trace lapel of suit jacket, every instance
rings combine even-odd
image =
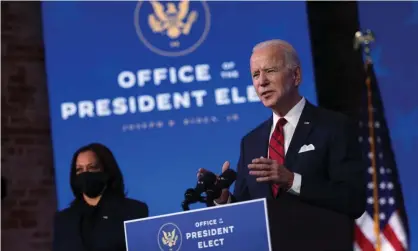
[[[266,158],[268,157],[268,152],[269,140],[271,129],[273,122],[273,118],[272,116],[266,121],[265,121],[261,129],[258,133],[260,134],[255,137],[257,141],[256,143],[255,141],[254,154],[254,158],[258,158],[262,156]],[[272,191],[270,185],[266,183],[257,183],[260,190],[268,198],[272,198]]]
[[[297,155],[299,150],[303,144],[305,140],[309,134],[315,123],[314,118],[315,107],[306,100],[306,103],[299,120],[290,144],[286,154],[285,161],[285,166],[292,170],[293,161]]]

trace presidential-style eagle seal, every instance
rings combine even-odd
[[[167,223],[163,225],[162,225],[158,233],[157,239],[159,247],[161,251],[179,251],[181,247],[182,243],[182,235],[181,231],[177,225],[173,223]]]
[[[209,7],[207,3],[203,1],[192,1],[186,0],[171,2],[151,0],[153,1],[140,1],[135,8],[134,23],[137,35],[145,46],[153,52],[163,56],[171,56],[171,57],[187,55],[195,50],[203,43],[207,36],[210,29],[211,20]]]

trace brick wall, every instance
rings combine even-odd
[[[1,154],[1,175],[8,180],[8,195],[1,203],[1,250],[14,251],[51,250],[53,214],[56,209],[56,202],[49,115],[44,57],[42,39],[40,2],[5,2],[1,1],[2,32],[1,37],[2,55],[1,68],[1,135],[2,139]]]

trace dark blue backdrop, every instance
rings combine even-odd
[[[305,2],[268,2],[261,4],[254,2],[191,2],[185,17],[179,19],[167,34],[164,29],[164,15],[175,13],[182,9],[177,3],[170,5],[164,4],[164,13],[155,13],[150,3],[125,2],[43,2],[43,20],[55,166],[59,209],[66,208],[73,197],[69,185],[70,158],[77,148],[94,140],[108,145],[114,153],[122,169],[129,197],[148,202],[151,216],[180,211],[184,190],[195,185],[197,168],[204,167],[219,173],[224,160],[230,160],[234,168],[239,152],[239,141],[248,131],[270,116],[271,112],[255,100],[249,70],[249,59],[253,45],[263,40],[281,38],[293,44],[300,54],[303,68],[303,84],[300,91],[312,102],[316,103]],[[173,69],[164,69],[170,67],[181,69],[182,82],[172,76]],[[162,33],[154,33],[151,28],[162,29]],[[199,68],[197,76],[189,71]],[[136,77],[143,81],[137,84]],[[142,104],[138,112],[138,101]],[[184,33],[177,37],[179,31]]]
[[[416,48],[418,44],[418,2],[359,2],[360,20],[363,29],[369,28],[375,33],[376,39],[372,55],[383,101],[398,168],[410,226],[411,236],[411,245],[410,250],[418,250],[418,200],[417,194],[418,186],[416,181],[418,174],[416,155],[416,149],[418,149],[418,132],[416,128],[418,124],[418,87],[417,83],[418,77],[418,52]]]

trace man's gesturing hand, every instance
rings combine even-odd
[[[250,175],[256,176],[257,182],[265,182],[277,184],[285,186],[290,186],[293,181],[293,173],[284,166],[279,164],[274,160],[262,157],[258,158],[252,160],[252,163],[248,165]]]

